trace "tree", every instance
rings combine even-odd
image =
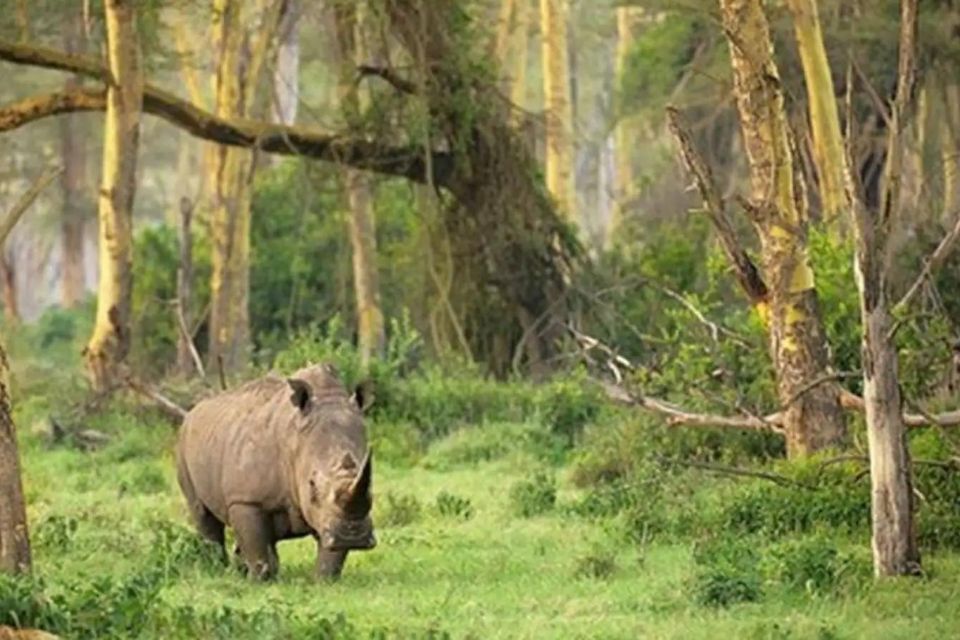
[[[806,85],[809,117],[813,141],[813,153],[819,184],[819,191],[825,222],[831,226],[844,225],[845,221],[844,211],[847,204],[844,183],[844,152],[837,105],[831,73],[823,38],[816,0],[789,0],[788,5],[791,12]]]
[[[64,163],[64,170],[61,176],[61,188],[63,196],[63,206],[61,222],[61,231],[63,258],[61,300],[64,308],[72,308],[82,300],[85,294],[84,241],[85,219],[88,214],[89,198],[87,192],[87,161],[82,124],[79,116],[70,113],[59,121],[61,157]],[[82,53],[85,47],[85,36],[81,18],[77,11],[73,24],[69,25],[65,38],[65,50],[69,53]],[[66,92],[82,86],[82,76],[70,75],[63,86]]]
[[[211,238],[212,248],[211,303],[208,356],[211,362],[221,364],[228,371],[246,364],[249,342],[249,290],[250,210],[255,163],[254,153],[248,149],[221,146],[215,149],[207,182],[212,188]],[[246,119],[263,109],[263,100],[258,101],[257,90],[271,42],[278,26],[280,14],[279,3],[262,0],[252,3],[236,0],[216,0],[214,7],[214,39],[218,56],[215,80],[215,111],[218,116],[229,119]]]
[[[113,388],[118,381],[130,347],[130,317],[132,290],[132,211],[136,187],[136,172],[143,91],[143,80],[137,31],[135,3],[130,0],[108,0],[104,5],[107,39],[107,56],[110,73],[115,80],[107,86],[102,174],[98,208],[99,228],[99,279],[96,318],[93,333],[84,352],[93,388],[101,392]]]
[[[9,365],[4,347],[0,341],[0,571],[11,573],[27,573],[31,567],[31,553],[15,426],[13,421],[9,391]],[[0,225],[0,250],[1,252],[11,231],[42,190],[56,178],[58,171],[48,171],[41,175],[8,213]]]
[[[366,173],[345,167],[342,173],[349,209],[347,220],[352,253],[353,279],[357,319],[358,349],[362,366],[366,367],[373,358],[382,356],[386,345],[384,318],[381,308],[377,259],[376,224],[370,178]],[[355,126],[361,116],[361,99],[354,80],[359,63],[365,59],[362,15],[358,16],[358,6],[342,3],[335,6],[336,31],[341,69],[339,90],[343,114],[349,126]]]
[[[887,130],[887,155],[883,183],[884,187],[879,211],[872,213],[867,210],[848,169],[846,182],[856,243],[855,273],[859,293],[862,324],[862,360],[864,395],[870,460],[874,566],[877,576],[916,574],[920,572],[920,558],[913,518],[913,492],[898,370],[898,359],[889,300],[889,243],[894,221],[900,206],[901,171],[903,163],[902,128],[906,122],[915,80],[917,28],[917,0],[902,0],[897,89],[890,108],[890,124]]]
[[[783,406],[783,420],[789,456],[804,455],[841,442],[846,432],[837,389],[824,383],[808,389],[809,384],[827,373],[829,364],[828,351],[806,239],[807,218],[802,197],[796,182],[794,152],[767,20],[760,0],[720,0],[723,25],[728,40],[734,75],[734,91],[750,169],[751,201],[745,204],[760,237],[764,276],[769,292],[769,330],[770,348],[776,371],[778,396]]]
[[[546,183],[560,210],[570,221],[576,221],[576,200],[574,191],[573,128],[573,116],[571,96],[567,30],[567,0],[540,0],[543,78],[546,116]]]

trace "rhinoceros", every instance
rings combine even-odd
[[[311,535],[317,540],[316,576],[331,579],[340,576],[348,551],[372,549],[376,544],[370,512],[372,505],[372,463],[357,395],[348,395],[332,364],[306,366],[286,379],[274,373],[202,401],[189,411],[182,425],[176,450],[178,480],[199,535],[219,545],[225,559],[225,525],[234,528],[238,551],[249,575],[260,580],[274,577],[279,569],[276,542]]]

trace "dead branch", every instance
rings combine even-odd
[[[658,287],[667,295],[677,301],[683,306],[703,325],[709,330],[712,339],[714,343],[718,343],[721,334],[725,336],[740,346],[747,348],[751,346],[741,337],[732,331],[710,320],[694,305],[682,295],[675,291],[663,286]]]
[[[227,391],[227,384],[225,374],[224,362],[222,354],[218,354],[217,357],[218,374],[220,386],[222,391]]]
[[[43,190],[62,172],[62,168],[55,167],[48,169],[35,179],[28,190],[22,195],[12,208],[0,222],[0,248],[5,244],[7,238],[17,223]]]
[[[708,463],[655,456],[657,461],[667,465],[677,465],[728,475],[757,478],[771,481],[782,486],[793,488],[799,488],[807,490],[817,490],[816,486],[803,483],[782,475],[763,471],[719,465]]]
[[[358,70],[361,79],[365,77],[372,76],[381,78],[400,92],[413,95],[418,93],[418,89],[415,83],[403,78],[397,74],[395,70],[385,67],[381,67],[368,65],[359,65]]]
[[[182,421],[187,414],[187,411],[174,402],[151,387],[138,381],[131,376],[127,380],[127,386],[134,391],[151,400],[169,417],[177,422]]]
[[[187,346],[197,372],[202,379],[206,379],[206,372],[201,358],[186,322],[183,311],[183,307],[179,300],[176,300],[174,306],[181,338]]]
[[[727,256],[736,274],[738,281],[752,304],[756,305],[766,301],[770,293],[755,264],[740,244],[733,227],[727,216],[724,203],[716,187],[711,169],[697,151],[677,109],[671,106],[666,109],[669,129],[677,142],[684,165],[695,181],[706,211],[712,222]]]
[[[807,393],[819,386],[826,383],[860,376],[863,372],[857,371],[836,372],[825,374],[816,378],[803,386],[792,396],[788,400],[784,405],[788,408]]]
[[[272,153],[303,156],[343,164],[354,168],[403,177],[419,182],[427,182],[427,164],[421,145],[396,147],[352,136],[340,135],[299,126],[288,126],[253,120],[223,118],[181,99],[172,93],[146,82],[143,91],[143,111],[161,118],[199,138],[226,145],[255,148]],[[92,88],[35,96],[0,107],[0,132],[7,131],[37,120],[59,114],[87,111],[103,111],[106,107],[106,89]],[[108,70],[95,58],[69,54],[47,48],[23,45],[0,40],[0,59],[8,62],[58,70],[85,76],[106,83],[109,77]],[[453,156],[448,152],[436,151],[430,154],[430,164],[433,172],[432,183],[445,187],[453,167]]]
[[[960,233],[960,213],[958,213],[953,227],[943,238],[931,255],[926,259],[919,275],[903,297],[893,308],[893,314],[903,311],[910,303],[920,290],[924,283],[944,262],[952,250]]]

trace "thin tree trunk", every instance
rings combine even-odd
[[[841,442],[846,434],[837,389],[827,384],[802,392],[809,382],[825,374],[829,366],[828,348],[807,247],[806,228],[807,220],[795,182],[795,167],[779,74],[773,58],[773,47],[761,0],[720,0],[724,28],[729,42],[734,74],[734,90],[751,173],[751,197],[750,212],[760,237],[765,280],[770,289],[770,348],[776,372],[778,396],[784,407],[784,424],[788,454],[793,457],[805,455]]]
[[[191,374],[194,368],[192,348],[192,338],[187,332],[192,325],[192,294],[193,260],[192,218],[194,205],[188,198],[182,198],[180,204],[180,262],[178,272],[177,286],[178,306],[177,312],[180,316],[177,323],[182,326],[179,335],[177,354],[177,367],[182,375],[187,376]]]
[[[625,206],[633,196],[634,178],[632,167],[632,156],[636,141],[634,119],[626,115],[621,88],[626,71],[626,64],[634,42],[635,12],[642,11],[639,7],[621,6],[616,9],[617,33],[617,42],[615,62],[615,77],[614,81],[616,100],[616,124],[614,145],[615,149],[615,177],[614,190],[615,207],[608,237],[612,237],[623,223]]]
[[[97,313],[93,333],[85,351],[87,366],[94,390],[103,391],[113,388],[117,382],[130,346],[130,315],[132,288],[132,211],[135,195],[143,80],[139,54],[135,6],[130,0],[108,0],[105,5],[109,67],[116,82],[108,87],[108,101],[105,122],[102,178],[99,200],[99,279]]]
[[[901,171],[903,159],[903,143],[901,129],[905,121],[915,78],[915,55],[917,24],[917,0],[902,0],[897,92],[890,111],[884,184],[880,210],[874,216],[868,212],[854,186],[852,175],[848,174],[847,189],[854,213],[856,240],[856,276],[859,293],[863,328],[862,347],[862,363],[872,491],[872,540],[875,574],[880,576],[917,574],[920,570],[920,558],[913,518],[913,492],[898,373],[898,357],[893,335],[893,324],[888,297],[889,241],[894,220],[901,205]]]
[[[0,258],[0,285],[2,287],[2,296],[4,308],[4,318],[6,326],[9,328],[17,327],[21,321],[18,302],[16,280],[15,262],[11,259],[9,255],[3,254]]]
[[[940,144],[943,178],[943,203],[941,217],[941,224],[948,228],[960,214],[960,84],[950,76],[946,80],[943,87],[943,97],[945,113],[944,121],[945,125],[944,132],[940,137]]]
[[[515,26],[514,45],[515,50],[512,59],[511,71],[508,80],[507,94],[515,107],[523,109],[526,104],[527,88],[527,74],[530,22],[530,0],[517,0],[514,17]],[[515,116],[514,122],[518,121]]]
[[[358,349],[362,366],[367,367],[374,358],[382,356],[386,345],[384,321],[380,300],[376,237],[371,183],[368,174],[351,169],[343,169],[343,180],[349,207],[348,224],[352,253],[353,278],[357,320]],[[365,60],[363,29],[364,16],[354,7],[342,5],[336,8],[336,28],[341,69],[339,93],[345,119],[349,125],[355,123],[361,115],[362,101],[353,79],[357,63]]]
[[[279,43],[273,79],[272,113],[274,122],[292,126],[296,121],[299,99],[299,77],[300,55],[299,26],[300,13],[298,0],[285,0],[278,30]]]
[[[546,120],[546,184],[559,209],[569,222],[578,223],[574,188],[574,155],[573,118],[569,66],[567,28],[568,0],[540,0],[542,45],[542,59]]]
[[[30,572],[31,566],[31,555],[15,425],[13,421],[8,387],[9,367],[5,351],[0,344],[0,571],[17,574]]]
[[[810,123],[813,141],[813,153],[816,166],[824,222],[831,228],[840,229],[848,222],[844,212],[847,204],[844,186],[844,150],[835,91],[821,29],[816,0],[789,0],[788,4],[791,11],[806,84]]]
[[[210,183],[213,187],[213,201],[211,219],[212,254],[210,340],[208,354],[211,364],[222,364],[225,370],[232,371],[245,365],[249,356],[249,268],[252,185],[254,170],[254,156],[252,151],[233,147],[218,147],[215,152]],[[226,118],[249,118],[254,110],[253,103],[270,39],[276,27],[278,8],[270,8],[268,2],[258,3],[257,12],[245,11],[246,5],[238,0],[216,0],[214,36],[219,55],[216,74],[216,114]],[[259,23],[254,30],[250,23]]]
[[[63,205],[61,223],[63,262],[61,289],[61,301],[64,308],[73,308],[82,301],[86,291],[85,276],[85,222],[90,206],[86,181],[87,161],[81,117],[75,114],[67,114],[59,119],[61,154],[64,170],[60,178]],[[69,25],[65,44],[67,53],[82,53],[85,47],[82,25],[78,18],[74,25]],[[75,75],[67,78],[64,90],[71,91],[82,86],[82,77]]]

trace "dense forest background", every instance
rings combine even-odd
[[[694,603],[676,628],[669,610],[646,630],[658,636],[708,632],[696,609],[768,601],[729,615],[730,631],[780,638],[768,623],[804,593],[830,611],[797,621],[802,637],[848,637],[886,598],[912,600],[912,586],[870,587],[864,574],[889,575],[943,575],[930,597],[947,601],[956,579],[960,524],[956,395],[960,365],[960,258],[952,249],[960,233],[960,7],[951,1],[759,0],[480,0],[452,3],[435,0],[6,1],[0,23],[0,212],[23,214],[1,247],[0,288],[14,422],[21,427],[27,511],[40,557],[50,563],[75,536],[93,551],[109,545],[86,530],[91,519],[136,519],[132,537],[161,536],[162,574],[143,574],[128,603],[107,582],[96,588],[40,568],[38,582],[0,582],[0,621],[80,634],[148,632],[237,633],[229,616],[196,609],[174,622],[169,609],[132,604],[161,591],[180,607],[191,603],[173,564],[184,562],[210,592],[223,580],[178,522],[165,427],[201,398],[273,369],[288,372],[310,362],[333,361],[348,387],[363,388],[373,447],[384,460],[385,491],[374,512],[386,527],[386,544],[412,555],[446,524],[475,542],[503,527],[517,536],[522,559],[582,536],[573,575],[609,586],[590,607],[618,607],[631,597],[647,557],[664,580],[653,600],[672,601],[681,582]],[[358,633],[356,604],[322,611],[331,638]],[[391,604],[376,621],[383,629],[434,632]],[[98,515],[92,498],[117,492],[138,494],[137,503]],[[490,619],[466,616],[463,630],[438,617],[436,628],[454,635],[490,632]],[[80,601],[100,592],[115,620],[82,618]],[[358,560],[358,572],[411,570],[403,560]],[[61,493],[46,466],[64,462],[73,478]],[[579,597],[546,580],[534,588],[539,597]],[[254,626],[281,624],[262,611],[240,606]],[[442,574],[446,532],[425,563]],[[639,633],[632,621],[611,617],[611,635]],[[888,627],[916,636],[915,611]],[[21,474],[16,455],[0,464],[11,484]],[[447,607],[443,592],[426,590],[421,605]],[[295,598],[291,615],[308,628],[311,613]],[[505,577],[519,588],[530,577],[522,569]],[[338,595],[354,596],[349,569]],[[508,605],[475,597],[509,617]],[[94,482],[88,464],[111,472]],[[469,592],[449,606],[470,608]],[[589,620],[570,614],[582,634]]]

